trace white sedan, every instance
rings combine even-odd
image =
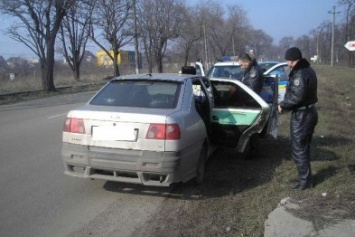
[[[176,74],[141,74],[118,77],[110,81],[85,105],[69,112],[65,121],[63,132],[62,155],[66,175],[83,178],[100,179],[122,182],[135,183],[153,186],[168,186],[173,183],[180,182],[185,182],[194,178],[198,184],[203,181],[206,161],[213,152],[216,146],[226,146],[234,148],[241,152],[245,150],[252,134],[275,128],[272,121],[276,121],[275,111],[277,111],[277,96],[273,103],[269,104],[239,81],[231,79],[209,79],[203,76]]]

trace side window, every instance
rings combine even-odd
[[[202,119],[205,125],[208,131],[210,118],[210,105],[207,93],[204,88],[200,80],[199,79],[195,79],[192,84],[193,88],[193,92],[196,110]]]
[[[207,98],[204,90],[202,85],[201,84],[199,80],[195,80],[194,82],[193,80],[193,93],[195,101],[196,102],[202,103],[206,101],[204,100],[207,100]]]

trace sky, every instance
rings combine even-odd
[[[220,3],[226,6],[236,4],[243,8],[247,13],[247,16],[254,29],[260,29],[273,38],[273,43],[277,45],[282,37],[290,36],[297,38],[308,33],[313,29],[317,28],[324,21],[333,21],[333,15],[328,13],[328,12],[333,10],[333,6],[337,6],[337,0],[219,0]],[[34,58],[34,53],[23,45],[13,40],[4,34],[3,31],[11,25],[11,18],[0,14],[1,25],[0,26],[0,56],[2,56],[6,59],[10,57],[21,57],[29,59]],[[190,3],[204,4],[210,0],[190,0]],[[336,17],[336,23],[343,19],[341,14]],[[94,47],[91,48],[95,51]]]
[[[291,36],[296,38],[309,33],[311,30],[315,29],[325,21],[333,21],[333,15],[328,13],[329,11],[333,11],[333,6],[335,6],[340,9],[337,5],[338,0],[219,0],[227,5],[230,4],[236,4],[242,7],[246,12],[252,26],[256,29],[260,29],[269,35],[274,39],[273,43],[278,44],[281,39],[286,36]],[[336,19],[336,23],[343,19],[341,13]]]

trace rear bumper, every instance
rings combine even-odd
[[[165,152],[143,151],[116,149],[93,147],[63,143],[62,148],[62,156],[66,175],[83,178],[98,179],[130,183],[136,183],[151,186],[168,186],[173,183],[182,181],[178,172],[180,161],[179,152]]]

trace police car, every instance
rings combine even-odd
[[[282,101],[284,97],[286,91],[286,87],[288,80],[288,75],[291,69],[288,67],[286,62],[282,62],[276,64],[264,72],[264,77],[266,78],[261,96],[266,102],[271,102],[274,89],[274,80],[270,80],[270,78],[278,78],[278,102]],[[205,76],[212,78],[227,78],[241,80],[243,76],[244,72],[239,63],[235,61],[229,61],[227,62],[218,62],[213,65],[208,71],[207,76],[205,73],[204,68],[201,62],[196,62],[195,67],[199,75]]]
[[[267,78],[268,77],[277,77],[278,79],[278,102],[282,101],[284,97],[286,91],[286,87],[288,82],[288,76],[290,72],[290,68],[288,66],[286,62],[282,62],[275,65],[264,72],[264,76]],[[273,88],[272,84],[271,84],[266,81],[264,83],[264,87],[262,92],[262,96],[264,99],[267,95],[271,97],[272,94],[270,90],[274,89]]]

